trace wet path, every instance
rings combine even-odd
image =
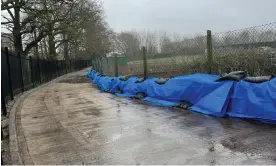
[[[88,83],[65,83],[70,81],[70,79],[51,85],[31,94],[28,98],[24,100],[22,106],[20,114],[21,123],[19,139],[24,138],[22,145],[22,147],[25,141],[26,147],[22,149],[22,158],[25,163],[42,164],[276,164],[276,127],[253,122],[236,119],[220,119],[184,110],[179,110],[149,105],[138,101],[118,97],[105,93],[100,93]]]

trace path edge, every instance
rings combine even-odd
[[[16,114],[21,103],[32,93],[55,82],[65,77],[75,73],[82,72],[86,71],[92,67],[89,67],[82,70],[66,74],[56,78],[48,82],[38,86],[33,89],[26,91],[22,94],[20,96],[15,102],[12,106],[10,110],[9,117],[9,147],[11,160],[11,164],[14,165],[24,165],[24,163],[22,161],[22,159],[19,150],[18,140],[17,136],[16,119]]]

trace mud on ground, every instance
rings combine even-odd
[[[60,79],[58,82],[61,83],[69,83],[73,84],[82,83],[89,83],[90,81],[90,79],[86,78],[84,74],[80,75],[72,75],[65,78]]]

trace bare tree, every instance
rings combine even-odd
[[[147,48],[147,52],[149,56],[158,53],[158,49],[157,32],[155,31],[142,31],[138,33],[137,32],[138,39],[139,37],[140,43],[141,45],[146,47]]]
[[[118,43],[117,41],[118,47],[121,51],[122,52],[127,56],[132,57],[139,56],[140,52],[140,41],[138,36],[136,32],[122,32],[117,35]]]

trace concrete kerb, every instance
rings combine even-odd
[[[11,108],[9,116],[9,139],[10,153],[13,166],[14,165],[23,165],[23,163],[20,154],[18,144],[17,134],[16,127],[16,113],[22,101],[26,98],[32,93],[36,91],[57,81],[65,77],[79,72],[83,72],[89,69],[90,69],[90,67],[76,72],[70,73],[69,73],[54,79],[51,81],[41,85],[33,89],[27,91],[22,94],[15,102]]]

